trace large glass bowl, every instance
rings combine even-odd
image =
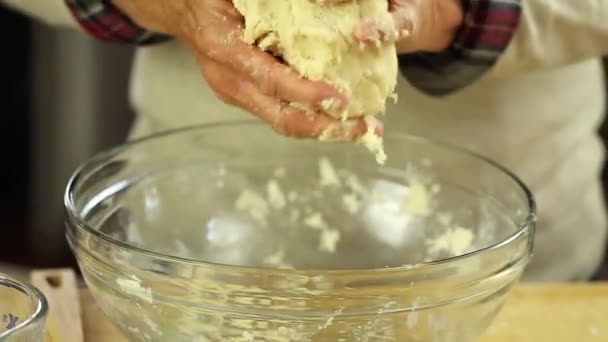
[[[135,341],[468,341],[480,335],[496,315],[531,257],[535,211],[532,195],[514,175],[489,160],[460,149],[409,135],[389,134],[385,140],[389,162],[381,167],[362,146],[293,140],[277,136],[260,123],[238,122],[200,126],[161,134],[107,151],[84,164],[75,174],[66,189],[67,236],[88,285],[101,308],[126,336]]]
[[[0,341],[7,342],[42,342],[48,310],[48,305],[43,293],[29,283],[21,280],[18,280],[7,275],[0,274]]]

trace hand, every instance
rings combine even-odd
[[[280,134],[302,138],[314,138],[322,136],[327,139],[336,140],[354,140],[365,133],[366,126],[363,120],[353,120],[345,122],[332,118],[322,113],[322,103],[328,99],[334,99],[338,106],[346,106],[348,99],[335,88],[324,82],[316,82],[303,79],[293,70],[269,54],[244,42],[242,38],[242,17],[228,0],[114,0],[115,4],[141,26],[154,31],[173,35],[184,43],[194,53],[204,77],[219,98],[227,104],[235,105],[253,113],[268,123]],[[291,103],[298,103],[313,110],[305,110],[291,105]]]
[[[446,49],[451,44],[458,29],[463,23],[463,10],[460,0],[388,0],[393,19],[393,23],[380,22],[375,20],[368,20],[363,22],[355,28],[355,35],[358,40],[366,45],[375,44],[379,41],[383,43],[395,43],[399,54],[418,52],[440,52]]]

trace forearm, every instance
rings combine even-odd
[[[462,0],[462,15],[464,19],[448,47],[438,52],[422,52],[400,55],[400,65],[403,74],[413,85],[426,94],[438,96],[451,94],[471,84],[494,68],[497,62],[511,43],[519,24],[522,14],[520,0]]]
[[[64,0],[0,0],[0,4],[5,5],[18,11],[52,25],[77,28],[77,24],[69,12]]]
[[[171,35],[176,34],[177,23],[186,21],[181,18],[181,14],[185,12],[187,1],[183,0],[174,0],[168,1],[162,6],[155,5],[153,6],[139,1],[125,0],[113,0],[110,2],[126,15],[134,22],[141,27],[157,33]]]
[[[512,75],[516,73],[537,69],[557,67],[589,58],[608,54],[608,1],[602,0],[526,0],[522,2],[523,8],[521,22],[512,42],[505,53],[499,60],[491,75],[496,77]]]

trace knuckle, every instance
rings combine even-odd
[[[225,104],[231,105],[235,105],[236,103],[233,98],[225,94],[216,91],[215,93],[218,98]]]
[[[315,133],[310,131],[310,129],[302,125],[302,122],[298,121],[296,115],[292,115],[288,113],[282,113],[275,120],[272,125],[273,130],[282,135],[287,137],[300,139],[305,138],[311,138],[315,137]]]
[[[203,75],[208,85],[212,90],[217,98],[226,104],[231,105],[235,105],[236,103],[234,96],[229,95],[233,92],[230,90],[234,88],[229,85],[231,84],[222,73],[217,71],[212,68],[208,68],[208,70],[203,70]]]
[[[278,88],[276,74],[272,68],[270,68],[266,71],[256,71],[253,76],[256,80],[257,86],[261,93],[267,96],[272,97],[277,97],[278,93]]]
[[[281,135],[289,137],[291,136],[291,132],[289,122],[284,116],[279,114],[276,119],[272,122],[271,126],[274,131]]]
[[[278,133],[284,136],[294,138],[298,138],[302,137],[302,135],[295,120],[295,116],[291,112],[283,110],[278,114],[272,124],[272,128]]]

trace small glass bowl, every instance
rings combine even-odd
[[[46,299],[42,293],[29,283],[17,280],[6,275],[0,274],[0,341],[13,342],[42,342],[48,309],[48,305]]]
[[[89,287],[103,311],[133,341],[421,341],[460,342],[475,339],[488,327],[531,258],[535,220],[534,200],[525,185],[510,172],[483,157],[455,147],[404,134],[389,134],[384,138],[389,162],[380,167],[362,146],[296,140],[279,137],[262,124],[241,122],[199,126],[157,135],[113,149],[90,160],[75,173],[66,190],[67,237]]]

